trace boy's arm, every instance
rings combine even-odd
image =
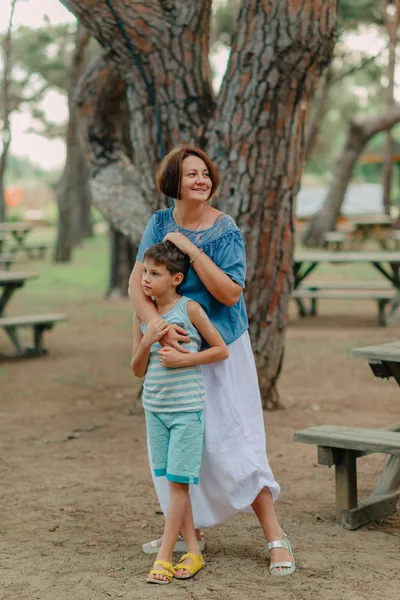
[[[197,352],[181,355],[173,349],[165,347],[160,350],[159,353],[161,364],[167,367],[175,367],[199,365],[225,360],[229,355],[228,348],[221,336],[210,320],[202,307],[196,301],[191,301],[187,303],[187,312],[190,320],[211,348]]]
[[[133,318],[133,341],[132,356],[131,367],[135,376],[143,378],[146,372],[149,359],[151,346],[144,339],[141,329],[141,321],[136,312]]]
[[[133,320],[133,342],[131,368],[134,374],[138,377],[143,377],[146,373],[150,355],[151,346],[162,338],[168,329],[169,325],[160,316],[150,321],[147,325],[145,334],[143,335],[141,331],[141,321],[137,314],[135,314]]]

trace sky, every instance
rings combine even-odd
[[[48,140],[36,134],[26,132],[32,124],[28,111],[24,112],[15,112],[11,119],[12,134],[11,153],[19,157],[27,157],[33,162],[46,169],[62,168],[65,158],[65,146],[62,140]],[[45,16],[47,16],[52,24],[63,22],[75,22],[75,17],[57,0],[18,0],[14,16],[14,28],[22,25],[33,27],[39,27],[43,25]],[[42,105],[47,114],[48,118],[57,122],[64,122],[67,116],[67,103],[65,97],[56,91],[51,91],[46,96]],[[6,31],[8,26],[11,4],[11,0],[0,0],[0,32]]]
[[[27,157],[33,162],[46,169],[62,168],[65,158],[65,145],[60,139],[50,140],[26,131],[32,124],[28,111],[21,113],[17,112],[13,114],[11,121],[12,135],[11,154],[20,157]],[[32,27],[39,27],[44,24],[46,16],[52,24],[64,22],[74,22],[75,18],[59,0],[18,0],[14,17],[14,27],[21,25]],[[58,92],[52,91],[45,96],[42,106],[50,120],[57,122],[64,122],[67,116],[67,105],[66,98]],[[354,50],[360,49],[367,50],[372,54],[376,54],[377,50],[383,46],[384,42],[380,36],[374,36],[370,30],[360,35],[348,36],[347,43]],[[224,73],[228,56],[228,50],[221,46],[217,54],[211,58],[216,74],[214,86],[218,89]],[[0,0],[0,32],[6,31],[9,19],[11,4],[11,0]]]

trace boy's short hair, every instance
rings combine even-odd
[[[212,184],[209,200],[216,195],[219,184],[219,174],[217,168],[206,153],[197,147],[185,144],[175,148],[166,155],[159,166],[156,177],[157,188],[162,193],[171,198],[179,199],[180,182],[182,175],[182,164],[184,159],[190,156],[196,156],[202,160],[206,165],[209,172],[209,176]]]
[[[157,243],[147,248],[143,255],[143,262],[147,260],[153,260],[156,264],[165,266],[169,273],[173,275],[177,273],[182,273],[185,277],[189,269],[190,261],[189,256],[180,251],[173,243],[167,240],[163,242]]]

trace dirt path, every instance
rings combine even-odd
[[[270,461],[283,490],[278,506],[279,517],[293,539],[299,570],[291,579],[271,578],[267,573],[265,544],[254,515],[241,515],[225,525],[205,531],[207,568],[194,580],[157,588],[143,583],[153,559],[141,553],[141,544],[159,534],[162,524],[147,465],[144,420],[140,408],[132,401],[135,385],[129,372],[130,334],[130,310],[128,301],[108,303],[96,300],[84,311],[78,300],[68,306],[70,322],[48,335],[50,356],[38,360],[0,362],[0,501],[0,598],[8,600],[100,600],[104,598],[146,600],[161,598],[208,600],[241,600],[245,598],[270,598],[276,600],[399,600],[399,569],[400,519],[396,517],[355,532],[343,531],[334,525],[333,470],[316,466],[316,449],[292,442],[294,430],[314,424],[329,423],[380,426],[399,421],[400,391],[394,383],[375,380],[364,362],[347,358],[351,347],[395,339],[397,331],[376,329],[373,306],[341,308],[348,316],[331,315],[328,304],[322,317],[312,321],[293,320],[287,335],[287,354],[280,386],[284,410],[265,414]],[[362,460],[360,472],[360,494],[369,492],[385,460],[377,454]]]

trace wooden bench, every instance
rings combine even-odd
[[[334,281],[323,280],[301,283],[298,289],[302,289],[317,290],[321,289],[332,290],[389,290],[394,288],[388,280],[383,280],[359,281],[348,280]]]
[[[28,258],[35,259],[45,258],[44,257],[48,246],[47,246],[43,244],[32,244],[28,245],[25,245],[24,249]]]
[[[335,466],[336,500],[336,522],[344,528],[352,530],[377,519],[395,512],[397,501],[400,495],[400,491],[395,489],[400,485],[397,474],[400,455],[400,425],[395,425],[385,429],[367,429],[329,425],[321,425],[299,431],[294,434],[295,441],[317,445],[318,451],[318,461],[320,465]],[[356,459],[374,452],[392,455],[387,464],[371,496],[358,503],[357,484]]]
[[[345,243],[348,239],[348,238],[345,232],[337,231],[331,231],[324,234],[325,245],[328,249],[335,250],[340,250],[344,247]]]
[[[11,254],[0,254],[0,270],[9,270],[9,269],[13,263],[17,261],[18,259],[15,255]]]
[[[311,299],[311,307],[309,311],[306,310],[302,301],[298,303],[300,316],[316,316],[317,312],[317,301],[323,299],[358,300],[376,300],[378,307],[378,324],[385,327],[387,323],[385,308],[396,296],[397,291],[391,287],[387,289],[342,289],[321,289],[314,287],[300,286],[292,292],[291,297],[296,300],[300,300]]]
[[[5,331],[11,340],[16,350],[16,356],[20,357],[35,356],[39,356],[47,353],[47,349],[43,346],[43,334],[45,330],[50,330],[56,322],[67,321],[67,316],[63,314],[45,314],[43,315],[33,315],[9,317],[0,318],[0,325]],[[23,345],[18,334],[18,328],[32,327],[33,331],[33,347],[27,347]]]

